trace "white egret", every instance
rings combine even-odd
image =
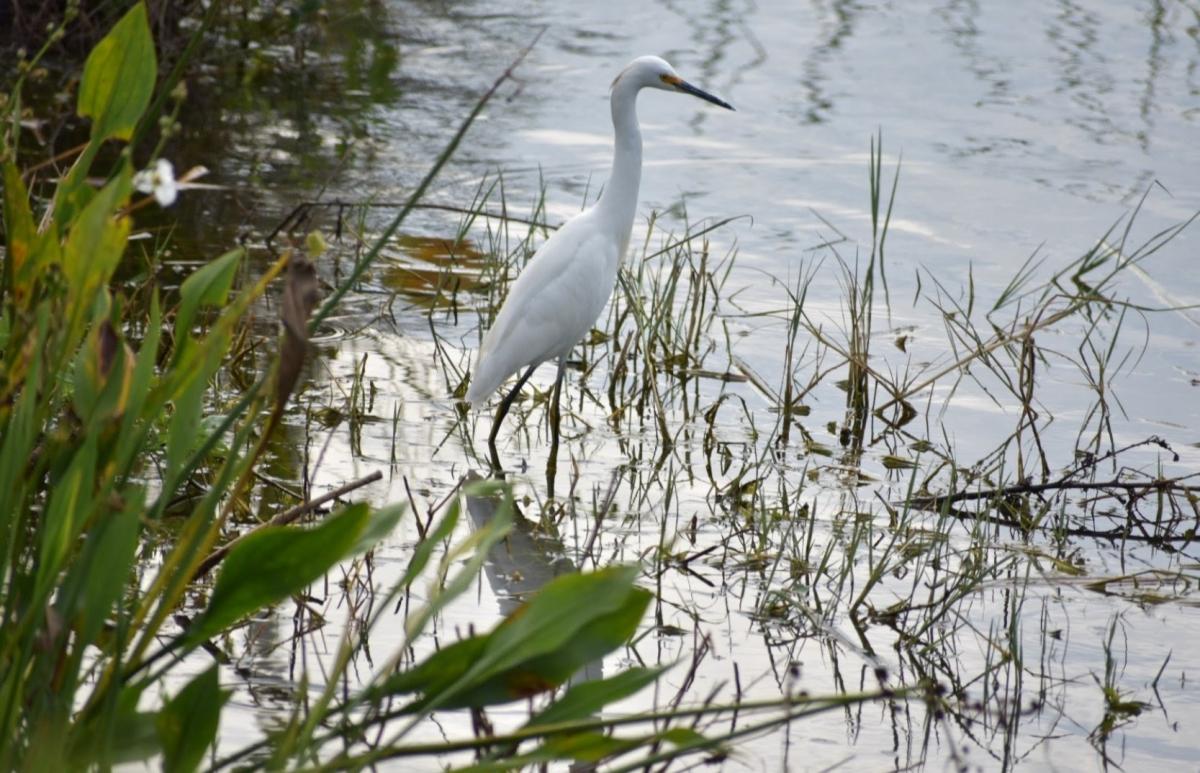
[[[495,443],[499,427],[517,394],[539,364],[554,359],[558,362],[551,409],[552,446],[547,474],[552,481],[558,442],[559,402],[566,358],[599,317],[615,286],[618,270],[629,243],[637,207],[642,161],[642,140],[636,113],[636,96],[644,88],[686,93],[731,110],[733,106],[683,80],[667,62],[656,56],[642,56],[630,63],[612,82],[610,104],[615,140],[611,175],[597,203],[563,224],[538,250],[513,285],[491,328],[485,333],[466,397],[467,402],[476,406],[494,392],[507,378],[524,369],[516,384],[500,404],[488,441],[493,469],[501,469]]]

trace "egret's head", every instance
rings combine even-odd
[[[612,84],[613,89],[619,84],[627,83],[638,88],[649,88],[686,93],[730,110],[734,109],[731,105],[715,96],[692,85],[679,76],[669,63],[657,56],[643,56],[634,60],[619,74]]]

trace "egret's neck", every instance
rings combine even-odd
[[[614,158],[610,177],[596,206],[597,214],[607,219],[621,238],[620,251],[622,258],[627,247],[637,209],[642,159],[642,141],[636,113],[636,101],[638,88],[629,82],[623,80],[618,82],[612,92],[610,103],[615,136]]]

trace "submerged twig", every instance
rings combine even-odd
[[[1043,484],[1024,483],[973,492],[964,491],[945,495],[918,497],[907,500],[908,504],[920,507],[937,508],[944,504],[1054,491],[1078,490],[1083,491],[1120,489],[1128,492],[1143,493],[1159,492],[1184,493],[1200,492],[1200,485],[1186,485],[1182,481],[1198,477],[1200,473],[1166,479],[1158,479],[1146,481],[1124,481],[1116,479],[1098,482],[1067,480],[1063,479]]]

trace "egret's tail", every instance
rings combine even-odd
[[[486,352],[481,350],[480,357],[472,374],[465,398],[466,402],[472,407],[477,407],[481,404],[501,385],[508,374],[496,367],[495,358],[488,357]]]

